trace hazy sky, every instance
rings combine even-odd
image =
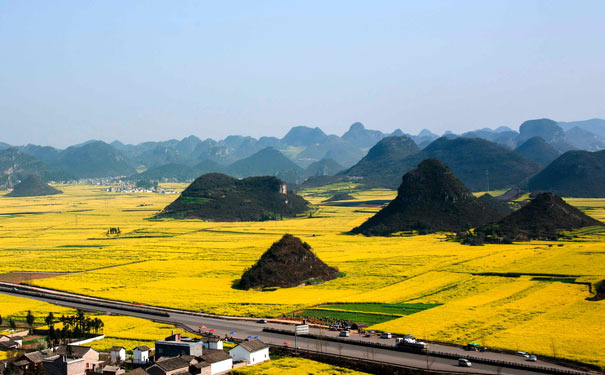
[[[605,117],[605,1],[366,1],[215,1],[32,1],[8,0],[0,1],[0,140],[14,145],[30,143],[63,147],[89,139],[120,140],[130,143],[183,137],[192,134],[202,138],[221,138],[230,134],[283,136],[294,125],[318,126],[328,133],[342,134],[356,120],[371,128],[390,132],[397,128],[414,134],[425,127],[439,133],[449,129],[456,132],[483,127],[506,125],[516,128],[526,119],[547,117],[560,121]]]

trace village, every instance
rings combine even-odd
[[[237,340],[231,337],[222,338],[209,331],[202,332],[201,338],[186,337],[174,332],[168,337],[155,341],[155,347],[151,348],[145,345],[129,348],[114,346],[107,352],[100,352],[86,345],[103,335],[87,339],[59,345],[46,349],[29,351],[23,347],[24,339],[32,333],[28,329],[20,331],[0,337],[0,349],[10,353],[8,360],[0,363],[0,374],[7,375],[96,375],[183,375],[187,374],[198,375],[206,375],[225,374],[236,368],[253,365],[270,360],[268,345],[256,338],[248,338],[244,340]]]

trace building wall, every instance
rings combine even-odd
[[[114,351],[111,351],[110,356],[111,354],[111,361],[114,362],[120,362],[125,361],[125,350],[123,349],[118,352]]]
[[[221,341],[217,341],[219,342],[209,342],[208,344],[208,348],[211,349],[218,350],[222,350],[223,348],[223,342]]]
[[[231,370],[233,366],[233,361],[232,359],[228,359],[220,362],[212,363],[210,367],[211,373],[211,375],[213,375],[226,372]]]
[[[144,364],[149,362],[149,355],[148,357],[149,352],[148,351],[144,351],[134,350],[133,357],[133,362],[137,364]]]
[[[236,346],[236,347],[230,350],[229,353],[231,356],[234,362],[239,361],[250,361],[250,357],[248,352],[240,346]]]
[[[96,365],[94,364],[99,361],[99,353],[94,350],[90,350],[84,355],[83,359],[85,360],[85,369],[88,370],[94,370]]]
[[[155,346],[156,354],[156,358],[163,357],[174,357],[182,355],[202,356],[203,344],[201,341],[192,344],[192,345],[187,344],[183,345],[183,343],[171,345],[171,343],[165,342],[156,342]]]
[[[265,361],[269,360],[270,359],[269,354],[269,350],[270,349],[266,348],[259,351],[250,354],[250,363],[251,365]]]
[[[49,375],[81,375],[85,374],[85,361],[82,359],[70,359],[69,362],[57,361],[47,362],[45,361],[43,366],[46,374]]]

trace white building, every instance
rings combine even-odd
[[[213,337],[205,339],[203,347],[207,349],[218,350],[223,350],[223,342],[220,338],[216,337]]]
[[[142,345],[144,346],[139,346],[134,349],[133,352],[133,363],[138,364],[145,364],[149,363],[149,355],[151,350],[149,347]]]
[[[224,351],[220,350],[209,349],[204,351],[204,353],[201,357],[202,360],[210,364],[210,374],[212,375],[225,373],[230,371],[233,367],[233,360],[231,356]]]
[[[269,348],[266,344],[259,340],[252,340],[248,341],[245,341],[236,347],[230,350],[229,353],[233,359],[233,361],[245,361],[251,365],[265,361],[269,360]]]
[[[116,363],[125,361],[126,357],[126,351],[124,347],[118,346],[113,346],[110,350],[111,363]]]

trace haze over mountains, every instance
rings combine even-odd
[[[115,140],[110,144],[100,141],[91,141],[62,150],[47,146],[30,145],[13,147],[0,142],[0,188],[11,188],[26,175],[36,173],[46,181],[62,181],[74,179],[125,176],[134,179],[189,181],[205,173],[218,172],[240,177],[272,175],[290,183],[300,183],[309,177],[335,175],[339,178],[357,179],[371,186],[397,187],[403,174],[416,166],[422,160],[429,157],[441,159],[471,190],[497,189],[523,184],[561,154],[571,150],[597,151],[605,148],[605,120],[599,119],[564,123],[560,123],[547,119],[525,121],[517,131],[502,126],[495,129],[484,128],[458,135],[448,132],[442,138],[426,129],[415,135],[407,135],[399,129],[387,134],[380,131],[367,129],[360,123],[355,123],[341,136],[325,134],[321,129],[302,126],[293,127],[283,138],[269,137],[256,138],[234,135],[221,140],[201,139],[193,135],[183,139],[127,145]]]

